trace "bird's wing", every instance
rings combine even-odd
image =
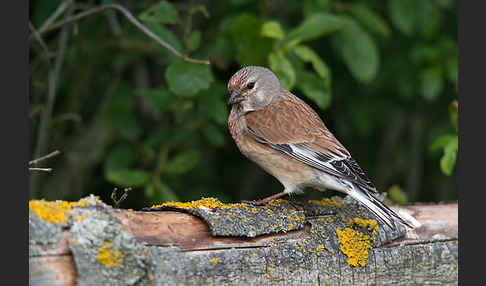
[[[376,188],[342,144],[335,138],[312,108],[294,95],[287,93],[281,98],[261,110],[250,112],[245,116],[249,134],[257,141],[281,152],[304,163],[336,177],[356,184],[375,193]]]

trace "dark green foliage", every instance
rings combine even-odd
[[[57,83],[51,121],[47,130],[48,146],[44,154],[58,148],[64,154],[49,162],[54,171],[48,174],[32,174],[31,198],[74,199],[93,193],[108,202],[115,187],[132,189],[119,207],[138,208],[171,200],[190,200],[214,196],[222,201],[260,198],[282,190],[279,183],[249,162],[239,153],[227,129],[228,106],[226,84],[232,74],[244,65],[262,65],[271,68],[279,77],[283,85],[314,107],[328,127],[345,146],[381,191],[390,191],[389,199],[396,203],[457,199],[453,175],[458,149],[457,122],[458,61],[457,44],[457,0],[428,0],[347,1],[325,0],[286,1],[144,1],[111,0],[76,2],[75,14],[103,4],[119,4],[126,8],[145,26],[180,53],[194,59],[210,59],[210,66],[184,60],[156,42],[130,23],[121,13],[110,11],[94,14],[67,26],[68,40]],[[60,29],[41,34],[43,43],[31,36],[30,43],[30,147],[32,160],[38,143],[40,121],[48,101],[48,75],[59,52]],[[30,23],[39,30],[64,1],[31,1]],[[60,21],[68,10],[64,9],[54,22]]]
[[[187,62],[177,61],[168,67],[165,74],[169,88],[174,94],[189,97],[195,95],[202,90],[208,89],[213,79],[209,66],[203,65],[199,65]]]

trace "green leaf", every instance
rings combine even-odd
[[[195,15],[193,14],[201,13],[204,17],[208,19],[210,18],[210,14],[205,5],[201,4],[199,4],[199,5],[191,7],[189,13]]]
[[[282,39],[285,37],[285,33],[282,28],[279,22],[275,21],[271,21],[263,24],[261,30],[261,35],[265,37],[280,39]]]
[[[332,0],[303,0],[305,1],[300,1],[302,4],[303,8],[303,12],[305,16],[309,16],[313,14],[320,13],[323,11],[328,12],[330,12],[332,8]]]
[[[111,170],[107,172],[106,177],[107,180],[112,183],[122,187],[139,187],[144,185],[151,180],[151,174],[143,170],[137,169],[118,169],[116,170]]]
[[[450,0],[434,0],[433,2],[438,6],[442,8],[451,8],[455,2],[456,1]]]
[[[303,92],[303,94],[312,100],[317,103],[318,106],[322,109],[326,109],[330,105],[331,101],[331,93],[329,88],[325,86],[324,82],[314,74],[309,72],[304,71],[300,71],[298,75],[297,87]]]
[[[187,50],[187,51],[191,52],[196,50],[199,48],[201,41],[202,35],[201,31],[197,30],[193,30],[187,38],[185,38],[185,43]]]
[[[200,155],[198,151],[194,150],[188,150],[190,151],[185,151],[178,154],[172,159],[166,165],[164,170],[166,174],[171,175],[180,175],[186,173],[195,167],[196,167],[199,162]]]
[[[171,201],[178,201],[179,199],[177,195],[175,193],[168,185],[164,183],[159,179],[157,178],[158,179],[154,179],[152,183],[148,185],[145,189],[145,193],[152,201],[156,201],[157,203],[161,203]]]
[[[415,15],[416,19],[415,20],[417,28],[421,35],[427,38],[431,38],[437,35],[439,31],[441,25],[442,15],[440,10],[438,6],[434,5],[433,1],[426,1],[418,0],[417,3],[416,13]]]
[[[453,134],[446,134],[439,137],[433,142],[429,148],[429,149],[431,152],[435,152],[443,148],[452,141],[457,140],[457,135]]]
[[[227,94],[226,88],[222,84],[214,83],[210,88],[201,92],[198,97],[199,104],[201,112],[208,116],[212,119],[219,124],[224,125],[226,124],[228,116],[228,108],[223,96]]]
[[[454,168],[456,162],[458,147],[458,141],[456,137],[456,140],[451,140],[444,148],[444,153],[440,161],[440,166],[443,173],[449,176],[452,172]]]
[[[180,20],[178,12],[171,3],[165,1],[161,1],[138,15],[139,19],[145,22],[155,23],[170,24],[176,24],[180,23]]]
[[[139,125],[133,112],[134,98],[131,93],[130,88],[125,85],[120,85],[116,92],[115,91],[116,96],[112,97],[110,102],[108,104],[106,112],[106,116],[111,128],[118,134],[124,138],[131,140],[135,140],[141,135],[142,131],[141,127]]]
[[[213,124],[209,123],[202,126],[202,132],[207,141],[214,146],[219,147],[223,146],[225,141],[224,142],[224,137],[220,129]]]
[[[390,30],[388,25],[382,17],[372,10],[366,5],[362,3],[356,4],[350,4],[348,7],[348,11],[365,27],[370,31],[376,33],[376,34],[384,37],[388,37],[390,33]]]
[[[402,0],[390,0],[389,5],[389,10],[392,21],[395,27],[407,36],[411,36],[415,33],[419,32],[423,37],[431,37],[437,34],[439,30],[442,17],[440,9],[433,1],[411,0],[404,1]]]
[[[402,188],[397,185],[392,185],[389,189],[387,193],[388,193],[388,197],[394,204],[401,205],[406,205],[408,202],[407,194],[404,192]]]
[[[261,36],[261,30],[264,20],[247,14],[242,14],[234,19],[231,25],[231,33],[233,42],[236,49],[236,60],[241,66],[256,65],[264,65],[268,54],[271,52],[272,48],[273,39]]]
[[[297,56],[305,62],[310,62],[317,73],[324,81],[325,86],[330,89],[331,79],[330,74],[330,70],[326,63],[320,58],[320,56],[307,46],[304,45],[294,46],[293,51]]]
[[[148,146],[155,149],[158,149],[162,143],[170,138],[171,132],[167,130],[164,129],[156,132],[152,132],[146,140],[145,143]]]
[[[365,31],[352,19],[348,18],[345,25],[336,33],[331,38],[331,44],[335,51],[343,60],[353,76],[355,78],[359,81],[364,83],[368,83],[374,79],[377,73],[379,65],[379,53],[373,38]]]
[[[289,32],[287,36],[283,41],[282,45],[285,49],[289,49],[293,46],[297,45],[302,42],[307,41],[329,34],[338,30],[342,27],[344,23],[340,17],[331,14],[325,13],[317,13],[312,15],[307,18],[297,27]]]
[[[178,61],[171,64],[166,70],[165,76],[171,91],[178,95],[185,96],[192,96],[196,94],[200,91],[209,88],[210,84],[214,79],[210,69],[208,65],[195,64],[181,61]]]
[[[411,36],[414,31],[415,21],[415,15],[417,12],[416,4],[416,0],[405,0],[407,1],[399,0],[390,0],[388,6],[390,15],[392,22],[396,28],[406,35]]]
[[[277,52],[278,53],[271,53],[269,56],[269,65],[270,67],[280,80],[283,87],[291,91],[295,83],[296,77],[295,71],[290,61],[281,53]]]
[[[154,184],[150,184],[146,185],[146,186],[144,191],[146,196],[147,197],[154,201],[156,200],[155,197],[155,188]]]
[[[457,90],[458,78],[458,58],[459,57],[455,56],[446,61],[445,66],[447,79],[453,84],[457,87],[456,88]]]
[[[125,144],[119,144],[110,150],[105,160],[104,165],[104,170],[105,176],[109,172],[115,170],[122,169],[126,169],[132,166],[136,159],[136,157],[132,149],[129,145]]]
[[[454,127],[457,132],[458,128],[458,102],[459,101],[455,100],[449,105],[449,111],[451,123]]]
[[[169,91],[165,89],[144,89],[140,90],[137,90],[133,93],[137,96],[145,97],[149,99],[152,105],[152,113],[155,119],[159,119],[163,112],[172,108],[176,101],[176,96]]]
[[[414,64],[419,65],[421,65],[425,63],[428,63],[440,60],[442,55],[440,49],[435,46],[421,43],[420,43],[412,47],[412,48],[410,52],[410,58]]]
[[[420,90],[421,94],[426,100],[431,101],[437,98],[443,89],[443,72],[441,66],[437,66],[429,68],[422,71],[419,76],[421,85],[420,86]]]

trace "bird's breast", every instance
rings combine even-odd
[[[248,132],[248,129],[245,117],[244,115],[240,115],[232,111],[228,119],[228,126],[230,133],[241,153],[247,157],[251,159],[254,152],[258,153],[262,151],[259,147],[260,144],[255,141]]]
[[[231,135],[237,145],[238,145],[239,141],[240,141],[239,136],[241,134],[242,130],[242,122],[238,122],[242,120],[237,118],[236,117],[234,113],[235,112],[231,112],[228,119],[228,127]]]

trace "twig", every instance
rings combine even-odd
[[[68,37],[68,26],[64,26],[60,33],[58,50],[53,67],[49,70],[48,79],[48,90],[46,108],[42,114],[39,128],[37,144],[34,153],[34,158],[39,156],[44,153],[48,145],[53,109],[55,101],[57,89],[57,83],[64,58]],[[29,178],[30,182],[30,190],[32,197],[37,191],[37,182],[38,176],[34,175]],[[69,1],[71,4],[64,15],[64,19],[68,19],[73,14],[73,1]]]
[[[52,168],[29,168],[29,171],[40,171],[51,172],[52,170]]]
[[[59,150],[56,150],[46,155],[34,160],[28,162],[30,163],[27,164],[31,165],[36,164],[39,162],[55,156],[61,153]]]
[[[57,8],[55,12],[42,24],[39,29],[41,30],[47,27],[59,17],[72,3],[72,0],[67,0],[69,1],[63,1]]]
[[[181,53],[174,48],[169,44],[160,38],[156,35],[149,29],[141,23],[125,8],[120,5],[116,4],[106,4],[84,11],[73,16],[63,20],[51,25],[38,30],[38,33],[41,35],[47,32],[61,27],[69,23],[75,22],[90,15],[101,12],[108,9],[113,9],[117,10],[123,14],[130,22],[138,28],[144,33],[174,54],[185,61],[200,64],[205,64],[209,65],[211,63],[207,60],[203,60],[193,59]],[[32,34],[29,38],[29,42],[32,38]]]
[[[113,192],[112,190],[111,198],[114,204],[114,208],[118,208],[122,201],[123,202],[128,196],[128,192],[132,190],[132,188],[125,188],[124,187],[122,196],[118,199],[116,199],[118,189],[116,188],[114,188]]]
[[[29,22],[29,28],[40,45],[44,51],[46,55],[47,62],[50,64],[50,58],[49,60],[50,54],[50,53],[46,44],[43,40],[42,38],[31,22],[30,20]]]

